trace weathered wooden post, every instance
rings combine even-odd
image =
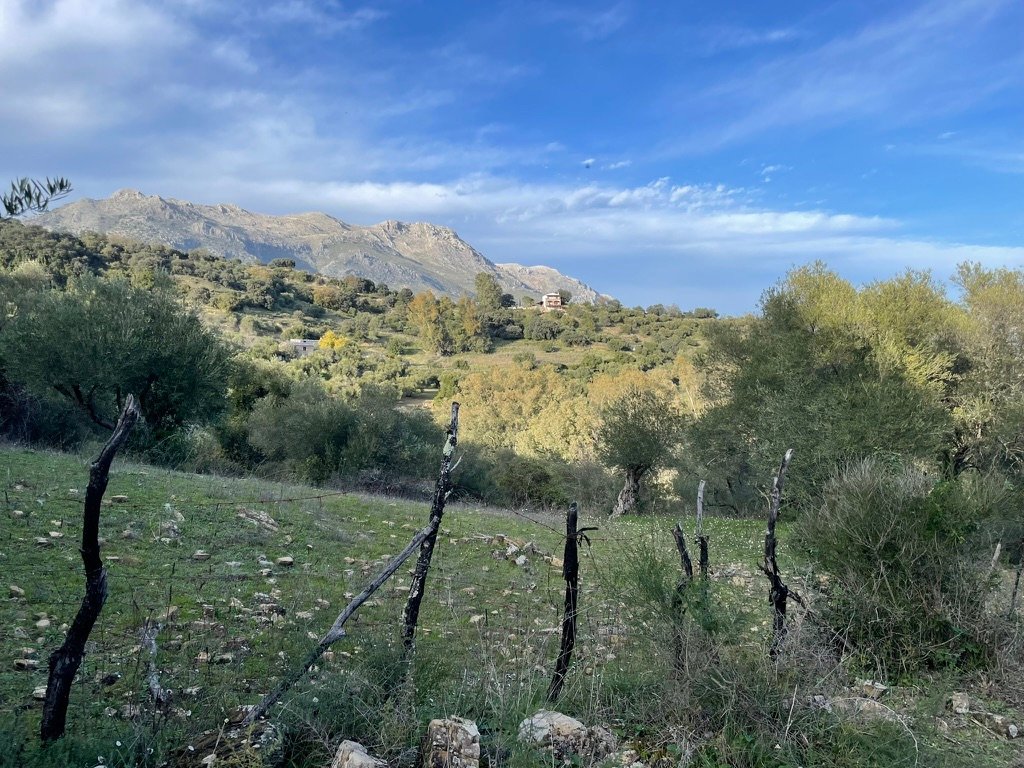
[[[696,530],[695,534],[698,546],[699,554],[699,570],[702,578],[706,581],[709,577],[709,551],[708,538],[703,531],[703,504],[706,481],[702,479],[699,484],[697,496],[696,509]]]
[[[578,517],[578,504],[574,502],[570,505],[567,515],[565,543],[563,557],[563,577],[566,583],[560,650],[556,663],[555,671],[547,693],[547,700],[552,703],[556,702],[563,686],[575,645],[578,607],[578,588],[579,565],[578,548],[579,544]]]
[[[405,649],[407,653],[414,650],[416,628],[427,577],[438,532],[447,499],[451,492],[451,467],[452,459],[458,440],[459,402],[452,402],[451,413],[446,442],[442,454],[440,469],[433,496],[429,522],[432,533],[423,540],[411,582],[409,595],[402,616],[403,621],[402,636]]]
[[[86,577],[86,593],[63,643],[49,658],[49,675],[43,706],[40,735],[43,742],[59,739],[64,734],[72,683],[83,660],[87,641],[107,599],[107,573],[100,556],[99,523],[102,499],[108,483],[110,466],[118,451],[127,440],[141,413],[135,397],[128,394],[113,432],[90,467],[90,474],[84,504],[82,542],[80,550]]]
[[[768,521],[765,539],[763,563],[759,567],[770,582],[769,601],[773,608],[773,634],[770,652],[772,659],[777,658],[786,637],[786,617],[788,597],[792,596],[797,602],[803,604],[799,594],[791,591],[782,579],[776,556],[777,548],[776,526],[779,516],[785,473],[793,454],[793,449],[787,449],[778,472],[773,480],[770,498]]]

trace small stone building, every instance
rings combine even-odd
[[[315,339],[289,339],[288,344],[291,349],[297,356],[302,357],[306,356],[319,349],[319,341]]]

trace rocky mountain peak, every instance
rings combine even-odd
[[[81,199],[35,217],[34,222],[47,228],[78,233],[92,231],[163,244],[185,250],[201,248],[228,258],[265,262],[278,258],[293,258],[299,266],[331,276],[357,275],[395,287],[408,287],[416,291],[427,290],[455,297],[474,293],[476,273],[492,273],[506,291],[516,296],[541,294],[561,289],[570,290],[577,302],[597,301],[598,294],[580,281],[548,268],[532,268],[514,264],[495,265],[460,237],[453,229],[429,222],[403,222],[392,218],[371,226],[350,225],[325,213],[311,212],[281,216],[253,213],[232,204],[206,205],[148,195],[129,187],[101,200]]]

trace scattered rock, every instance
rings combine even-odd
[[[219,664],[219,665],[232,663],[234,660],[234,654],[230,653],[221,653],[211,659],[211,664]]]
[[[245,766],[249,768],[268,768],[279,763],[283,750],[283,735],[280,729],[269,721],[259,721],[250,727],[233,726],[205,732],[195,740],[174,754],[171,764],[185,768],[214,765]]]
[[[294,558],[290,556],[285,556],[277,558],[275,562],[277,566],[284,567],[290,567],[294,565]]]
[[[522,722],[519,727],[519,740],[543,748],[551,750],[556,757],[563,760],[571,760],[571,755],[577,755],[587,760],[593,761],[602,760],[618,748],[617,738],[608,730],[599,726],[588,728],[578,720],[555,711],[541,710]]]
[[[204,550],[196,550],[191,557],[195,561],[200,561],[200,562],[208,560],[211,558],[211,554]]]
[[[883,720],[897,722],[901,719],[894,711],[877,700],[864,697],[843,697],[832,699],[831,704],[831,709],[838,714],[846,715],[854,719],[867,720]]]
[[[169,605],[166,609],[156,616],[156,621],[160,624],[165,624],[174,620],[177,616],[179,612],[179,606],[175,605]]]
[[[42,618],[36,621],[35,626],[39,629],[46,629],[50,627],[51,623],[50,619],[46,618]]]
[[[50,531],[48,534],[51,539],[58,539],[64,537],[64,533],[60,531]]]
[[[45,700],[46,694],[46,686],[40,686],[33,689],[32,695],[33,699],[41,701]]]
[[[46,537],[37,537],[35,540],[36,545],[42,548],[49,548],[53,546],[53,542],[50,538]]]
[[[124,530],[121,535],[122,539],[127,540],[137,540],[141,538],[141,534],[129,527]]]
[[[627,747],[611,755],[608,760],[614,766],[621,766],[624,768],[647,768],[647,764],[642,761],[640,755],[635,748],[628,746]]]
[[[130,500],[127,495],[120,494],[116,495],[112,495],[109,500],[113,503],[126,503]]]
[[[866,680],[857,680],[854,690],[860,695],[864,697],[876,700],[881,699],[884,694],[888,691],[888,687],[878,681]]]
[[[279,528],[278,524],[266,511],[248,509],[243,507],[238,510],[237,517],[248,522],[252,523],[258,527],[264,528],[272,532],[277,532]]]
[[[984,717],[984,722],[986,726],[1000,735],[1010,739],[1014,739],[1018,737],[1020,732],[1018,726],[1008,718],[1004,716],[992,713],[986,713]]]
[[[21,518],[25,516],[24,510],[17,509],[10,512],[10,516],[13,518]]]
[[[429,723],[424,744],[424,768],[478,768],[480,756],[480,734],[475,721],[456,717],[445,719],[435,719]]]
[[[949,708],[956,714],[962,715],[967,714],[971,711],[969,696],[963,692],[956,692],[951,695],[947,701]]]
[[[19,599],[24,598],[26,593],[24,589],[16,585],[9,585],[9,596],[12,598]]]
[[[36,670],[39,666],[39,662],[35,659],[22,658],[14,660],[14,669],[21,671],[31,671]]]
[[[330,768],[384,768],[388,763],[371,756],[363,746],[357,742],[346,740],[339,745],[332,762]]]
[[[521,567],[525,567],[528,563],[528,558],[524,555],[519,555],[514,561],[515,565]]]

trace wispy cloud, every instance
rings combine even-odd
[[[782,28],[758,29],[730,26],[709,26],[700,30],[699,36],[702,42],[701,51],[704,55],[713,55],[740,49],[789,42],[804,36],[797,28]]]
[[[591,5],[563,5],[546,3],[533,5],[531,14],[534,20],[541,23],[566,25],[574,35],[587,42],[598,41],[608,38],[623,28],[629,22],[631,14],[629,3],[619,2],[599,9]]]
[[[780,172],[792,170],[790,166],[779,164],[767,164],[762,166],[760,173],[762,182],[767,183],[771,182],[774,175]]]
[[[932,0],[901,13],[893,13],[850,34],[838,36],[813,49],[780,56],[718,82],[694,98],[681,98],[688,111],[709,109],[714,104],[713,113],[723,116],[723,123],[694,134],[674,148],[685,151],[720,146],[769,130],[795,125],[819,128],[869,117],[895,126],[925,116],[955,113],[1004,91],[1022,90],[1019,73],[1024,67],[1024,51],[1012,35],[991,38],[992,25],[1019,25],[1024,22],[1024,7],[1012,0]]]

